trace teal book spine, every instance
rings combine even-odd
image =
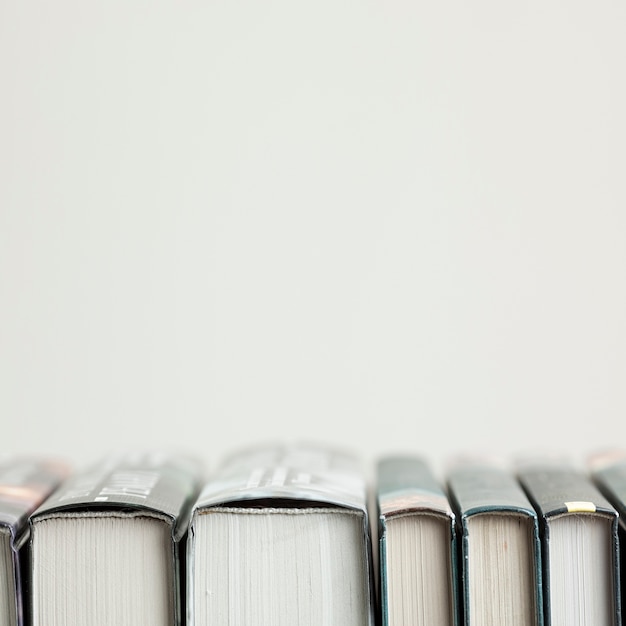
[[[443,486],[436,478],[431,467],[424,457],[414,455],[390,455],[379,458],[376,467],[376,502],[378,518],[378,530],[379,560],[378,569],[380,584],[380,620],[383,626],[389,626],[390,620],[389,567],[387,544],[388,538],[388,525],[402,516],[434,516],[442,520],[447,525],[449,542],[447,554],[448,580],[449,623],[458,626],[460,622],[457,558],[457,542],[456,519]],[[428,602],[428,597],[421,601]]]
[[[618,511],[621,528],[626,531],[626,452],[622,453],[616,453],[613,452],[600,454],[592,458],[589,463],[592,479],[600,491],[616,510]]]

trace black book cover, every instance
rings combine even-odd
[[[616,510],[594,483],[588,471],[575,465],[564,459],[540,459],[521,462],[518,469],[518,477],[528,496],[538,513],[541,533],[544,589],[544,607],[545,623],[549,626],[551,622],[551,601],[552,577],[559,574],[552,571],[550,555],[551,522],[565,516],[575,516],[581,519],[599,517],[608,519],[610,526],[610,553],[608,557],[611,563],[612,579],[610,583],[612,599],[609,611],[614,625],[621,624],[620,577],[620,563],[618,529],[618,514]]]

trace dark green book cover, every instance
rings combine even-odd
[[[521,462],[518,468],[518,477],[539,516],[542,548],[544,591],[544,612],[546,625],[574,619],[579,623],[595,626],[617,626],[622,622],[620,618],[618,513],[593,482],[588,471],[564,460],[548,458]],[[571,602],[566,602],[566,611],[572,610],[575,614],[566,618],[557,611],[554,597],[563,597],[564,580],[571,576],[576,577],[575,588],[590,587],[590,572],[600,560],[608,563],[608,581],[605,577],[590,597],[595,601],[603,603],[606,619],[599,623],[592,623],[585,617],[587,609],[578,591],[571,591]],[[557,528],[553,525],[564,521],[580,525],[566,547],[577,546],[577,553],[563,566],[564,559],[552,551]],[[608,534],[599,552],[587,553],[592,549],[581,543],[576,543],[593,520],[606,520]]]
[[[493,596],[503,600],[503,605],[508,605],[504,594],[518,592],[520,587],[515,578],[516,566],[506,564],[524,556],[523,562],[524,580],[531,598],[531,606],[528,611],[527,623],[531,626],[542,626],[543,620],[541,550],[538,519],[535,510],[509,467],[493,460],[477,458],[456,461],[446,471],[449,494],[459,520],[462,589],[464,621],[467,626],[474,623],[472,596],[478,585],[471,575],[477,565],[472,562],[472,542],[476,543],[472,529],[472,520],[489,516],[493,519],[519,519],[518,524],[524,523],[526,531],[524,555],[513,554],[508,548],[507,537],[501,533],[489,540],[487,548],[495,554],[501,555],[502,574],[493,573],[488,589]],[[498,619],[495,606],[488,623],[496,625]]]
[[[626,452],[618,451],[604,452],[598,453],[589,459],[589,465],[592,478],[599,489],[611,504],[619,512],[619,521],[623,529],[626,530]]]
[[[620,598],[626,597],[626,577],[624,573],[624,566],[626,566],[626,450],[605,450],[594,454],[588,460],[593,480],[603,494],[611,503],[618,512],[619,526],[620,588],[621,589]]]
[[[460,619],[458,589],[457,554],[455,516],[443,487],[436,478],[428,462],[423,457],[415,455],[388,455],[379,459],[376,465],[376,502],[378,518],[379,568],[380,586],[380,615],[383,626],[388,626],[395,607],[390,606],[390,578],[388,555],[388,529],[397,519],[409,516],[415,521],[437,519],[447,527],[447,542],[446,551],[439,556],[437,560],[443,559],[446,564],[447,573],[446,580],[437,580],[441,588],[437,594],[431,594],[432,597],[420,598],[420,602],[431,602],[435,596],[447,598],[448,607],[446,624],[458,624]],[[412,572],[415,567],[426,567],[427,563],[406,564],[405,571]],[[420,554],[415,553],[414,559],[421,559]],[[392,581],[399,585],[406,581]],[[424,571],[423,576],[428,577],[428,571]],[[418,532],[419,526],[414,528]]]

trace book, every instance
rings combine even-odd
[[[69,466],[60,460],[44,458],[12,457],[4,459],[0,462],[0,539],[1,543],[0,584],[0,624],[8,626],[22,626],[26,625],[25,581],[28,570],[28,562],[25,556],[25,548],[29,535],[29,516],[59,485],[69,473]]]
[[[477,624],[481,626],[541,626],[543,622],[541,552],[537,514],[509,466],[491,458],[476,457],[454,460],[446,471],[449,494],[459,520],[461,572],[461,592],[464,622],[468,626]]]
[[[544,592],[544,612],[548,626],[618,626],[620,622],[618,514],[616,510],[594,485],[588,470],[564,459],[545,458],[521,461],[519,465],[519,479],[538,513],[541,533]]]
[[[618,597],[620,601],[619,609],[622,614],[622,603],[626,595],[626,574],[624,568],[626,564],[626,449],[606,449],[593,453],[587,460],[592,479],[601,492],[618,512],[619,563],[620,589]]]
[[[387,455],[379,459],[376,465],[376,502],[378,518],[379,572],[380,586],[380,611],[383,626],[456,626],[459,622],[457,579],[457,549],[455,516],[443,487],[435,477],[427,461],[423,457],[412,455]]]
[[[366,471],[354,454],[322,445],[292,444],[267,444],[236,452],[221,463],[205,486],[194,507],[187,546],[187,594],[188,626],[227,624],[231,626],[362,626],[375,623],[372,587],[371,539],[367,509]]]
[[[30,519],[30,543],[32,590],[32,626],[58,626],[70,624],[85,626],[174,626],[182,622],[181,575],[181,545],[186,534],[190,512],[202,482],[203,468],[200,462],[183,455],[170,455],[150,452],[109,457],[82,471],[76,472],[34,512]]]

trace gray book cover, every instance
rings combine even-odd
[[[202,490],[193,508],[187,552],[187,577],[188,593],[193,594],[194,523],[197,516],[214,507],[268,507],[275,508],[336,507],[349,509],[357,512],[361,515],[365,551],[363,555],[369,584],[369,623],[374,624],[374,602],[371,539],[367,503],[368,492],[365,471],[357,457],[347,451],[316,444],[279,444],[269,443],[240,450],[224,459]],[[193,615],[189,614],[189,621],[193,624]]]
[[[75,473],[49,498],[40,506],[33,516],[34,522],[49,515],[79,510],[110,509],[136,509],[145,513],[166,516],[171,521],[173,537],[177,541],[185,531],[191,506],[196,499],[203,475],[203,468],[201,462],[190,456],[155,453],[138,453],[125,455],[111,455],[89,468]]]
[[[315,445],[274,445],[270,444],[251,448],[237,452],[225,459],[203,489],[195,505],[196,509],[236,502],[243,503],[252,500],[272,499],[276,500],[287,499],[292,507],[314,502],[361,510],[366,515],[367,489],[363,469],[356,457],[344,451]]]
[[[27,591],[27,561],[24,557],[24,548],[29,536],[29,517],[34,511],[61,483],[68,475],[70,467],[60,460],[41,458],[11,458],[0,462],[0,532],[7,534],[12,570],[11,575],[12,581],[3,592],[8,593],[11,597],[7,599],[7,608],[13,615],[9,618],[21,626],[25,624],[25,604],[24,596]]]
[[[175,617],[178,624],[182,621],[184,599],[182,589],[184,566],[181,561],[184,557],[184,549],[180,546],[187,531],[191,508],[196,499],[204,477],[204,466],[198,459],[185,454],[174,454],[154,452],[133,454],[111,455],[84,471],[76,472],[50,497],[30,517],[31,541],[38,523],[49,519],[86,513],[103,516],[120,514],[154,517],[170,525],[172,541],[172,566],[175,588],[173,593]]]

